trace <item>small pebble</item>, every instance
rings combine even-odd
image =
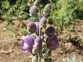
[[[21,39],[24,39],[25,36],[22,36]]]
[[[61,54],[65,53],[63,51],[59,51],[60,55]]]
[[[80,26],[83,28],[83,25]]]
[[[4,28],[3,31],[6,31],[8,29]]]
[[[65,46],[67,50],[71,48],[72,47],[72,43],[68,42],[70,43],[65,43]]]
[[[13,51],[14,50],[10,49],[7,51],[1,50],[1,53],[3,53],[7,54],[13,52]]]

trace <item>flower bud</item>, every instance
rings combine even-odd
[[[49,3],[45,6],[44,11],[44,13],[48,13],[48,15],[51,11],[51,4]]]
[[[32,61],[33,62],[38,62],[38,56],[33,56]]]
[[[27,53],[31,52],[34,44],[34,39],[30,36],[28,35],[24,37],[21,44],[20,45],[21,49],[26,53]]]
[[[29,24],[28,22],[27,29],[28,31],[32,33],[35,33],[36,31],[36,26],[34,22],[30,22]]]
[[[35,44],[34,44],[36,47],[41,48],[42,46],[42,40],[40,36],[37,36],[35,40]]]
[[[35,22],[36,28],[36,34],[39,35],[39,22]]]
[[[40,36],[37,36],[35,40],[35,44],[33,46],[32,53],[35,54],[41,52],[42,48],[42,40]]]
[[[19,20],[22,20],[23,18],[20,14],[18,17]]]
[[[34,5],[38,6],[40,2],[40,0],[35,0]]]
[[[36,15],[37,13],[37,7],[35,6],[31,6],[29,10],[30,14],[30,16]]]
[[[55,35],[55,28],[51,26],[47,28],[45,32],[46,35],[51,38]]]
[[[58,40],[56,35],[55,34],[53,38],[47,38],[46,40],[47,48],[49,48],[51,50],[55,50],[59,45]]]
[[[41,25],[42,26],[46,26],[47,20],[45,16],[43,16],[39,21],[39,22]]]

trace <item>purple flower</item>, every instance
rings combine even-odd
[[[42,41],[41,36],[37,36],[35,40],[35,43],[39,43],[37,44],[42,45]]]
[[[40,36],[37,36],[35,40],[35,42],[34,47],[41,48],[42,44],[42,40]]]
[[[37,10],[36,6],[31,6],[29,10],[30,14],[30,16],[36,15],[37,14]]]
[[[51,26],[47,28],[45,32],[47,36],[51,38],[52,37],[55,35],[55,28]]]
[[[53,38],[47,38],[46,40],[47,48],[49,48],[51,50],[55,50],[59,45],[58,40],[56,35],[55,34]]]
[[[47,22],[47,18],[45,16],[41,16],[43,17],[39,20],[39,22],[42,26],[46,25]]]
[[[27,29],[30,31],[28,32],[35,33],[36,31],[36,26],[34,22],[30,22],[29,24],[28,22]]]
[[[34,39],[30,36],[28,35],[24,37],[21,44],[20,43],[20,48],[26,53],[32,52],[32,50],[34,43]]]

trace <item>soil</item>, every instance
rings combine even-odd
[[[32,55],[30,54],[26,54],[22,52],[24,51],[20,50],[20,46],[19,46],[22,40],[22,39],[23,33],[22,35],[21,30],[22,28],[17,25],[19,25],[19,21],[17,20],[14,21],[14,25],[12,25],[6,26],[7,22],[5,21],[0,20],[0,62],[31,62]],[[64,60],[68,57],[71,57],[74,53],[78,59],[81,58],[82,60],[82,62],[83,62],[83,48],[82,46],[83,40],[80,40],[78,39],[82,39],[83,37],[83,22],[81,21],[76,24],[69,24],[66,29],[64,29],[60,35],[58,35],[59,40],[60,40],[59,44],[60,44],[58,48],[56,50],[52,51],[52,56],[51,56],[54,61],[55,59],[55,62],[59,62],[60,60]],[[24,23],[26,24],[30,21],[25,20],[24,19]],[[68,34],[70,37],[70,39],[68,38],[67,37]],[[70,28],[73,27],[75,28],[75,32],[74,29]],[[76,42],[77,40],[78,41],[79,40],[79,41],[80,42]],[[70,29],[69,31],[67,30]],[[72,41],[73,39],[74,41]]]

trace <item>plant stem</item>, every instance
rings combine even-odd
[[[41,62],[41,58],[39,52],[38,55],[38,62]],[[41,35],[40,31],[41,27],[40,29],[40,23],[38,19],[39,25],[39,37]]]
[[[39,36],[41,36],[41,32],[40,29],[41,29],[39,20],[38,19],[39,25]],[[38,55],[38,62],[41,62],[41,58],[39,52]],[[41,16],[41,13],[40,14]],[[37,16],[37,18],[38,18],[38,17]],[[39,18],[40,18],[40,17],[39,16]]]
[[[41,58],[39,54],[38,55],[38,62],[41,62]]]

